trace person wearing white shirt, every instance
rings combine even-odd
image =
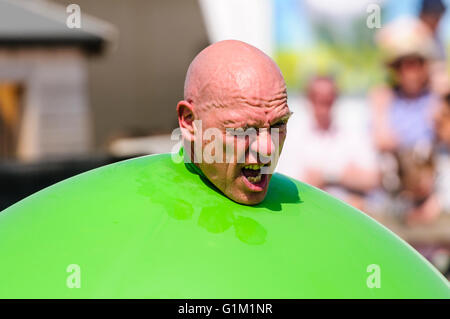
[[[352,128],[338,125],[334,119],[332,111],[338,94],[333,78],[323,76],[313,78],[308,86],[307,93],[309,116],[305,113],[302,118],[295,118],[295,113],[288,126],[290,136],[285,143],[278,167],[278,171],[292,177],[320,188],[358,208],[363,209],[364,205],[364,196],[379,184],[379,178],[376,153],[369,134],[363,131],[356,131]]]

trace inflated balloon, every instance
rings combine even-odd
[[[424,258],[390,231],[362,213],[314,188],[278,174],[273,176],[267,198],[257,206],[240,205],[223,196],[189,165],[173,162],[169,153],[134,159],[99,168],[59,183],[25,199],[0,214],[0,298],[354,298],[450,298],[448,283]]]

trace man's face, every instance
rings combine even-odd
[[[427,65],[425,60],[419,57],[406,57],[398,61],[395,67],[397,74],[398,80],[401,87],[404,92],[409,95],[414,96],[420,93],[423,89],[428,79],[428,70]]]
[[[331,121],[331,111],[337,95],[337,91],[333,81],[326,79],[317,79],[311,84],[309,88],[308,97],[310,101],[313,108],[314,115],[316,120],[321,127],[328,127]]]
[[[201,121],[203,133],[209,129],[216,129],[221,135],[223,143],[217,144],[222,146],[223,159],[212,163],[205,163],[205,151],[213,139],[203,136],[201,140],[203,155],[203,161],[197,165],[211,182],[228,197],[239,203],[253,205],[262,201],[265,197],[272,174],[267,174],[268,166],[274,167],[282,148],[286,135],[286,126],[290,113],[287,104],[285,91],[281,94],[275,92],[270,96],[260,100],[257,104],[244,97],[232,99],[225,106],[215,107],[205,111],[198,117]],[[214,150],[213,154],[220,150]],[[241,132],[248,133],[247,136]]]

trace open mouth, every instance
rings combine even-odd
[[[244,181],[246,185],[250,190],[255,191],[262,191],[266,188],[268,178],[268,174],[262,174],[260,169],[266,165],[260,164],[250,164],[242,167],[241,171],[244,178]]]

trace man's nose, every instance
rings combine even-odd
[[[250,146],[251,153],[255,154],[259,154],[260,160],[265,157],[270,158],[272,154],[275,150],[275,146],[272,140],[271,135],[268,129],[261,129],[256,137],[252,142]]]

